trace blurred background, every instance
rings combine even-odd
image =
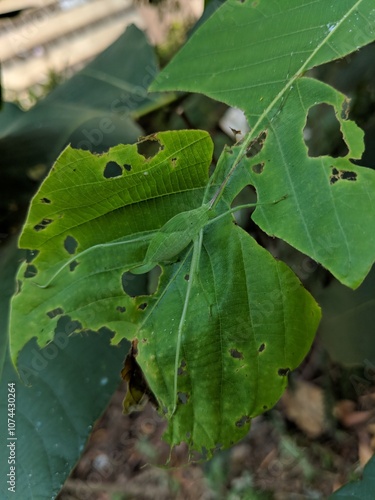
[[[26,414],[36,436],[29,430],[32,451],[25,452],[27,457],[37,453],[40,416],[37,412],[41,399],[46,403],[45,424],[56,428],[50,443],[51,448],[71,433],[76,441],[76,451],[67,463],[66,473],[52,479],[52,491],[58,491],[65,481],[59,499],[83,499],[118,500],[127,498],[174,499],[285,499],[324,498],[352,477],[357,477],[375,451],[375,297],[375,275],[373,271],[356,292],[345,288],[315,262],[281,242],[269,239],[246,217],[238,222],[276,256],[289,264],[323,308],[323,320],[311,353],[298,370],[290,375],[290,387],[276,407],[254,421],[250,434],[233,449],[218,453],[210,463],[166,470],[149,464],[163,464],[170,452],[160,438],[165,424],[150,405],[144,412],[123,416],[121,404],[126,388],[118,377],[128,346],[106,353],[108,332],[103,332],[101,340],[93,347],[90,336],[73,338],[63,352],[69,355],[69,374],[65,363],[50,363],[36,374],[30,368],[31,353],[43,354],[35,345],[26,347],[20,356],[32,388],[19,388],[19,412]],[[57,0],[0,0],[0,47],[2,104],[0,112],[0,293],[0,357],[5,359],[3,378],[16,377],[7,357],[7,315],[17,264],[25,255],[16,251],[16,242],[32,196],[66,144],[100,153],[119,143],[133,143],[141,136],[161,130],[199,128],[209,131],[215,143],[213,166],[225,144],[232,144],[239,138],[229,129],[247,131],[241,113],[200,95],[148,94],[147,88],[157,73],[185,41],[206,7],[205,16],[225,0]],[[371,44],[343,59],[315,69],[311,75],[332,85],[351,97],[351,116],[365,131],[366,152],[359,164],[375,169],[375,45]],[[329,154],[335,156],[344,154],[345,146],[332,108],[321,105],[311,109],[307,118],[305,140],[311,155]],[[71,397],[73,407],[82,412],[91,404],[86,420],[97,421],[93,429],[86,426],[72,430],[65,421],[57,428],[53,414],[58,407],[57,400]],[[172,464],[176,467],[186,462],[186,449],[182,446],[176,452]],[[47,380],[56,382],[53,396],[43,386]],[[134,293],[142,293],[148,283],[138,281]],[[74,396],[72,388],[78,381],[83,393]],[[64,331],[71,333],[75,326],[63,325]],[[56,383],[64,377],[70,383],[65,386]],[[93,389],[89,404],[84,395]],[[94,396],[100,390],[103,397]]]
[[[30,107],[38,99],[60,82],[70,76],[117,39],[127,26],[133,23],[141,29],[146,31],[152,44],[159,44],[164,41],[172,24],[192,22],[201,15],[203,9],[202,0],[193,0],[188,2],[164,1],[164,12],[161,20],[160,12],[146,1],[121,0],[0,0],[0,59],[2,63],[2,79],[4,91],[3,100],[17,101],[24,107]]]

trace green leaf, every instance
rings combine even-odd
[[[15,249],[14,243],[1,251],[0,330],[1,353],[4,357],[0,383],[0,431],[4,441],[0,453],[0,472],[1,476],[0,497],[4,499],[21,499],[36,498],[40,500],[53,498],[57,495],[69,473],[78,460],[95,421],[104,410],[119,382],[119,373],[128,345],[109,346],[110,336],[108,331],[97,334],[88,332],[84,335],[69,336],[75,328],[72,322],[60,323],[58,334],[46,349],[40,349],[33,340],[20,352],[17,375],[11,361],[8,348],[7,323],[10,297],[14,288],[14,277],[21,255]],[[7,482],[12,464],[8,463],[11,448],[6,445],[13,442],[8,433],[8,396],[10,383],[15,383],[15,419],[16,488],[16,493],[9,491]]]
[[[275,260],[248,235],[234,224],[226,203],[221,201],[211,214],[203,202],[207,195],[208,169],[212,154],[212,143],[207,133],[200,131],[161,132],[152,137],[160,142],[160,151],[152,158],[146,159],[138,153],[136,146],[119,146],[100,156],[67,148],[34,198],[20,244],[33,251],[18,273],[19,291],[12,300],[11,350],[14,361],[22,345],[35,335],[41,347],[51,340],[60,320],[66,316],[78,323],[77,329],[106,327],[114,332],[113,343],[125,338],[137,341],[137,360],[163,412],[171,422],[166,435],[172,446],[186,440],[193,450],[208,456],[218,447],[228,447],[247,433],[251,418],[272,407],[280,397],[286,385],[288,373],[300,363],[310,347],[320,318],[320,310],[289,268]],[[158,288],[154,294],[133,297],[126,283],[135,277],[127,271],[149,262],[163,266]],[[117,163],[117,177],[105,178],[106,168]],[[171,253],[163,246],[167,239],[172,248]],[[276,205],[268,207],[270,217]],[[151,253],[145,258],[150,243]]]
[[[353,164],[363,154],[363,134],[353,122],[347,120],[348,103],[344,96],[328,86],[302,75],[314,66],[345,55],[375,39],[375,11],[371,0],[324,1],[306,2],[291,0],[284,2],[282,10],[275,1],[242,2],[227,0],[194,35],[151,86],[152,90],[177,90],[198,91],[244,110],[252,128],[241,146],[229,157],[227,151],[221,162],[232,164],[227,170],[228,198],[248,184],[256,186],[259,202],[288,195],[287,202],[278,205],[273,220],[267,218],[263,208],[258,208],[253,217],[260,227],[269,234],[280,237],[327,268],[343,283],[354,288],[362,282],[375,260],[375,212],[371,194],[375,188],[375,172]],[[310,158],[303,137],[303,131],[309,109],[318,103],[328,103],[334,107],[348,151],[346,157],[334,158],[328,157]],[[263,147],[259,154],[254,154],[250,148],[257,137],[262,139]]]
[[[189,40],[169,64],[158,76],[150,87],[152,91],[169,90],[179,90],[203,93],[215,99],[245,110],[252,127],[262,115],[278,110],[278,105],[294,80],[307,70],[324,63],[344,56],[375,39],[375,12],[372,0],[317,0],[313,2],[304,0],[284,0],[282,5],[276,0],[239,1],[227,0]]]
[[[341,488],[329,497],[330,499],[337,500],[335,499],[344,500],[371,500],[374,498],[375,484],[375,457],[372,457],[365,467],[363,473],[363,477],[361,481],[353,482],[349,483]]]
[[[22,346],[36,335],[42,347],[53,338],[53,331],[62,315],[79,316],[82,328],[99,329],[102,325],[114,330],[129,327],[127,335],[131,337],[133,319],[122,313],[131,301],[124,290],[134,277],[124,273],[142,263],[151,235],[180,210],[196,207],[202,198],[213,146],[207,133],[199,131],[160,132],[152,138],[160,140],[160,151],[152,158],[147,159],[138,153],[136,145],[118,145],[99,157],[88,152],[68,147],[62,154],[33,200],[28,218],[19,243],[21,247],[32,250],[28,259],[21,267],[18,273],[20,292],[13,299],[11,350],[14,360]],[[108,167],[116,165],[119,173],[114,177],[106,177]],[[51,284],[45,289],[37,285],[47,285],[52,278]],[[23,328],[26,320],[29,328]]]
[[[203,235],[203,242],[198,265],[194,265],[194,254],[192,249],[186,252],[180,262],[164,269],[158,292],[154,296],[139,298],[146,305],[136,333],[138,341],[138,361],[170,422],[167,433],[168,442],[176,444],[183,440],[189,442],[192,449],[210,456],[215,449],[229,446],[244,436],[248,430],[251,418],[269,409],[277,402],[287,383],[286,375],[300,363],[310,347],[320,316],[318,307],[293,274],[283,263],[277,262],[247,234],[233,223],[230,215],[208,226]]]

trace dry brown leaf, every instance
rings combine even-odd
[[[308,436],[312,438],[316,438],[328,430],[328,425],[324,402],[324,397],[322,389],[314,385],[304,381],[297,381],[292,389],[288,389],[284,394],[282,400],[287,418],[293,422]]]
[[[374,415],[374,411],[357,411],[355,402],[348,400],[341,400],[336,403],[333,412],[333,414],[342,425],[346,427],[351,427],[360,425],[366,423]]]

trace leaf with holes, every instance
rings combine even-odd
[[[167,437],[172,446],[186,439],[197,452],[211,454],[218,446],[226,447],[246,434],[252,417],[275,405],[286,385],[287,374],[299,364],[309,349],[320,317],[319,308],[294,275],[283,263],[277,262],[247,234],[234,224],[226,202],[205,199],[218,188],[208,184],[208,172],[213,146],[208,134],[201,131],[162,132],[150,138],[159,141],[161,150],[152,158],[146,159],[137,152],[137,146],[119,146],[100,156],[69,148],[64,151],[34,199],[19,244],[31,251],[28,261],[22,265],[18,274],[19,290],[12,301],[11,348],[13,359],[24,344],[36,335],[40,347],[51,341],[60,321],[67,317],[75,323],[76,330],[108,328],[113,331],[113,343],[125,338],[137,342],[136,359],[160,408],[170,421]],[[144,271],[162,263],[163,271],[157,291],[149,296],[131,296],[127,282],[135,278],[129,270]],[[133,407],[138,395],[134,400],[127,399],[126,406]],[[270,204],[267,208],[271,217],[276,205]]]
[[[137,145],[118,145],[99,157],[89,152],[68,147],[59,158],[33,200],[28,218],[20,239],[20,246],[30,250],[28,259],[21,267],[18,274],[19,291],[13,300],[11,351],[14,359],[25,342],[36,336],[41,347],[51,340],[58,321],[65,316],[79,318],[81,328],[98,328],[105,326],[130,338],[137,317],[128,312],[130,298],[125,292],[134,277],[126,272],[142,263],[151,235],[181,209],[195,208],[201,200],[207,180],[207,172],[212,153],[212,143],[207,133],[198,131],[180,131],[156,134],[152,139],[160,141],[160,151],[152,158],[146,158],[137,152]],[[120,175],[108,175],[108,171],[112,172],[115,164]]]
[[[319,0],[312,2],[285,0],[282,7],[275,1],[227,0],[195,34],[150,87],[154,90],[180,90],[200,92],[244,110],[251,128],[240,147],[230,153],[226,152],[220,160],[227,165],[226,196],[230,199],[247,184],[253,184],[257,190],[259,200],[277,199],[288,193],[286,202],[278,205],[276,217],[268,218],[264,208],[259,207],[253,217],[259,226],[270,235],[278,236],[326,267],[343,283],[354,288],[361,283],[373,264],[375,257],[375,211],[374,206],[375,172],[352,163],[361,158],[363,151],[363,133],[354,123],[347,119],[348,101],[341,93],[303,74],[315,66],[345,55],[375,39],[375,8],[372,0]],[[319,103],[333,105],[348,152],[338,159],[327,156],[309,158],[303,135],[308,110]],[[259,153],[254,153],[252,146],[258,137],[264,145]]]

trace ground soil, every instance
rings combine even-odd
[[[231,449],[220,452],[209,463],[189,463],[186,446],[180,446],[172,453],[169,465],[165,466],[170,455],[169,446],[161,439],[166,423],[149,403],[142,412],[122,415],[122,403],[126,390],[126,383],[122,384],[114,395],[107,409],[96,425],[84,452],[59,496],[59,500],[86,499],[104,500],[137,499],[169,500],[249,499],[268,498],[278,500],[316,499],[325,498],[348,480],[360,474],[361,468],[374,451],[371,442],[374,427],[375,393],[367,386],[367,393],[358,395],[357,400],[337,400],[333,391],[321,387],[321,381],[309,361],[293,376],[291,387],[273,410],[253,420],[251,430],[243,440]],[[333,381],[340,370],[332,365],[328,370]],[[306,375],[313,379],[306,381]]]

